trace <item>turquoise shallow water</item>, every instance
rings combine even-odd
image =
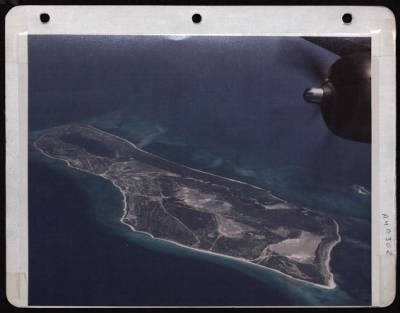
[[[365,225],[369,225],[370,196],[358,195],[352,190],[350,185],[341,185],[333,183],[327,183],[323,184],[299,166],[292,166],[268,168],[263,160],[258,158],[250,153],[244,153],[238,156],[234,149],[210,144],[198,143],[189,140],[183,136],[173,136],[166,128],[161,125],[146,124],[142,119],[136,119],[133,115],[130,119],[125,116],[125,124],[118,117],[115,121],[108,117],[104,120],[98,119],[91,122],[97,126],[107,129],[137,143],[141,143],[142,148],[165,158],[216,174],[245,181],[271,190],[277,195],[298,205],[320,210],[336,215],[356,217],[364,221]],[[368,284],[361,283],[365,289],[355,288],[360,291],[349,295],[345,290],[353,289],[352,283],[345,280],[348,269],[357,266],[357,260],[364,260],[365,268],[360,271],[368,272],[368,264],[365,260],[370,254],[370,242],[352,241],[344,236],[343,242],[336,246],[332,256],[331,267],[336,274],[339,285],[336,290],[327,290],[292,280],[274,272],[258,268],[252,265],[212,256],[177,247],[163,242],[154,243],[153,240],[144,239],[144,243],[153,247],[158,247],[180,255],[190,255],[203,260],[208,260],[237,270],[269,286],[279,286],[294,298],[298,297],[301,289],[301,298],[305,303],[326,304],[352,304],[358,301],[364,303],[369,301],[369,291]],[[350,262],[343,256],[350,252],[355,255],[354,263]],[[127,236],[133,236],[128,231]]]
[[[66,167],[62,162],[48,159],[31,148],[29,159],[29,303],[40,305],[319,305],[370,304],[370,198],[353,192],[351,185],[356,184],[370,188],[370,145],[354,143],[334,136],[329,132],[316,106],[304,102],[302,96],[305,89],[320,84],[323,77],[315,71],[327,73],[338,56],[301,38],[290,37],[194,36],[179,40],[162,36],[52,36],[30,35],[28,39],[29,61],[29,127],[31,141],[35,135],[34,131],[66,123],[87,122],[131,140],[144,149],[166,158],[195,168],[258,185],[295,204],[323,211],[340,218],[343,242],[334,247],[331,266],[338,283],[337,290],[325,290],[294,281],[280,274],[236,261],[192,251],[133,232],[119,222],[122,206],[120,193],[108,181]]]
[[[331,291],[291,279],[278,273],[239,261],[211,255],[180,247],[171,243],[152,239],[147,235],[134,232],[120,222],[122,211],[122,197],[118,190],[110,183],[102,178],[83,173],[66,167],[62,162],[45,158],[35,150],[30,149],[30,159],[41,165],[43,174],[43,168],[68,178],[68,184],[75,185],[85,199],[87,205],[79,214],[79,219],[85,220],[81,234],[79,224],[74,230],[73,238],[78,242],[91,228],[94,233],[101,233],[101,241],[97,238],[86,243],[96,250],[103,246],[109,250],[101,252],[101,260],[94,261],[106,264],[120,262],[129,268],[125,277],[128,281],[132,279],[136,295],[153,294],[152,298],[128,296],[125,285],[117,279],[122,275],[119,268],[99,267],[104,276],[99,284],[106,284],[118,280],[116,287],[122,289],[120,298],[107,299],[107,288],[96,291],[102,298],[94,297],[93,302],[102,305],[180,305],[184,304],[205,305],[356,305],[368,303],[369,299],[368,285],[364,290],[353,287],[358,286],[348,274],[356,265],[361,274],[368,269],[360,269],[359,261],[366,258],[370,252],[368,243],[346,240],[336,246],[333,251],[331,263],[332,270],[337,277],[338,287]],[[298,204],[321,208],[331,213],[342,214],[348,212],[337,208],[353,208],[353,216],[362,216],[362,210],[368,208],[368,200],[353,192],[346,187],[330,185],[315,190],[311,188],[305,190],[292,188],[307,174],[300,168],[291,166],[276,168],[268,168],[255,158],[248,167],[240,166],[229,154],[229,149],[199,146],[188,146],[184,138],[169,136],[168,132],[159,125],[155,126],[137,123],[122,124],[109,118],[87,121],[92,124],[136,142],[142,142],[144,149],[176,161],[185,161],[187,165],[263,186],[274,186],[273,192],[286,199]],[[168,298],[160,290],[171,288],[170,284],[175,286],[176,293]],[[59,190],[43,181],[44,187],[56,197]],[[83,249],[84,245],[73,253],[84,255],[87,259],[89,251]],[[65,203],[66,211],[74,215],[74,205]],[[82,300],[77,296],[66,302],[78,305]],[[60,235],[61,245],[63,240],[72,241],[71,237]],[[65,284],[73,288],[74,282],[66,279]],[[88,288],[94,284],[88,284],[92,279],[90,274],[86,279]],[[350,251],[353,257],[351,261],[346,257]],[[364,218],[368,226],[368,214],[364,214]],[[38,282],[33,274],[32,285]],[[246,165],[246,158],[242,157],[240,161]],[[211,282],[214,288],[207,288]],[[104,259],[114,259],[114,261],[104,261]],[[31,211],[37,207],[32,204]],[[95,273],[99,270],[90,268]],[[236,283],[241,286],[232,287]],[[252,292],[251,296],[245,292]],[[70,271],[76,271],[76,267]]]

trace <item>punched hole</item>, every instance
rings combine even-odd
[[[342,20],[344,24],[349,24],[351,23],[353,18],[352,16],[353,15],[349,13],[345,13],[344,15],[343,13]]]
[[[200,14],[196,13],[194,15],[193,13],[192,19],[193,23],[197,24],[201,22],[202,18]]]
[[[41,13],[40,16],[40,21],[43,23],[48,23],[50,19],[50,18],[49,14],[45,13]]]

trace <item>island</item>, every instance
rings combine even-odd
[[[370,191],[366,188],[363,186],[355,184],[353,184],[352,187],[353,190],[359,194],[364,195],[370,195]]]
[[[274,270],[295,279],[326,288],[334,288],[336,285],[329,266],[331,251],[340,240],[338,223],[331,216],[311,209],[297,206],[274,195],[269,191],[247,183],[196,170],[162,158],[138,148],[134,143],[110,133],[88,125],[74,125],[56,127],[44,130],[33,145],[47,157],[60,160],[72,168],[102,177],[119,189],[123,197],[123,214],[120,221],[133,230],[147,233],[156,240],[166,240],[184,247],[252,263],[265,269]]]

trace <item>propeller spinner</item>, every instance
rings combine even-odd
[[[328,76],[319,87],[314,87],[306,89],[304,93],[304,99],[308,102],[320,105],[319,106],[324,120],[328,128],[336,135],[346,139],[367,143],[371,143],[371,58],[369,52],[359,51],[361,52],[344,55],[331,66]]]

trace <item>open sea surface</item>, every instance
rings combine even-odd
[[[338,286],[335,290],[327,290],[294,280],[267,269],[262,269],[240,261],[231,260],[179,247],[174,244],[152,239],[144,234],[135,233],[119,221],[122,215],[122,195],[111,183],[104,179],[69,168],[63,162],[46,158],[30,145],[29,178],[29,241],[30,257],[29,280],[30,287],[29,300],[30,305],[169,305],[226,305],[262,306],[270,305],[357,305],[369,303],[368,277],[363,285],[365,290],[359,288],[360,283],[353,279],[357,272],[368,272],[370,249],[368,244],[346,242],[346,238],[334,248],[331,260],[331,268],[335,275]],[[294,203],[316,208],[323,204],[332,210],[353,204],[354,216],[362,217],[361,209],[368,207],[368,201],[351,191],[347,193],[339,186],[329,186],[332,196],[327,193],[310,192],[306,180],[295,189],[284,190],[299,181],[297,176],[306,175],[299,168],[291,167],[257,171],[231,166],[221,166],[222,150],[213,153],[208,146],[208,161],[202,161],[212,173],[246,181],[267,188],[268,184],[275,187],[271,190],[279,196]],[[168,149],[168,136],[163,135],[147,143],[143,149],[174,161],[182,161],[187,165],[202,169],[199,160],[200,148],[187,146],[181,141],[178,145],[173,137]],[[146,125],[133,130],[125,125],[119,125],[119,135],[136,142],[138,134],[145,132]],[[105,125],[102,119],[87,121],[96,126],[117,134],[117,128]],[[31,132],[31,142],[41,132]],[[364,219],[368,220],[368,214],[364,214]],[[128,133],[136,133],[136,138]]]
[[[273,305],[365,305],[371,304],[371,250],[370,246],[371,198],[354,192],[351,185],[356,184],[371,188],[370,145],[351,142],[332,135],[323,121],[318,107],[304,102],[302,95],[306,88],[319,85],[338,56],[301,38],[290,37],[194,36],[120,36],[28,35],[29,63],[29,301],[30,305],[100,306],[117,305],[137,306],[146,305],[258,306]],[[190,250],[134,232],[120,222],[122,211],[122,196],[111,183],[101,178],[69,168],[61,161],[48,159],[31,145],[42,129],[75,122],[92,124],[101,129],[128,139],[143,149],[170,160],[208,172],[258,185],[295,204],[338,216],[341,220],[342,242],[334,247],[331,259],[331,269],[335,276],[337,288],[333,290],[322,289],[246,263]]]

